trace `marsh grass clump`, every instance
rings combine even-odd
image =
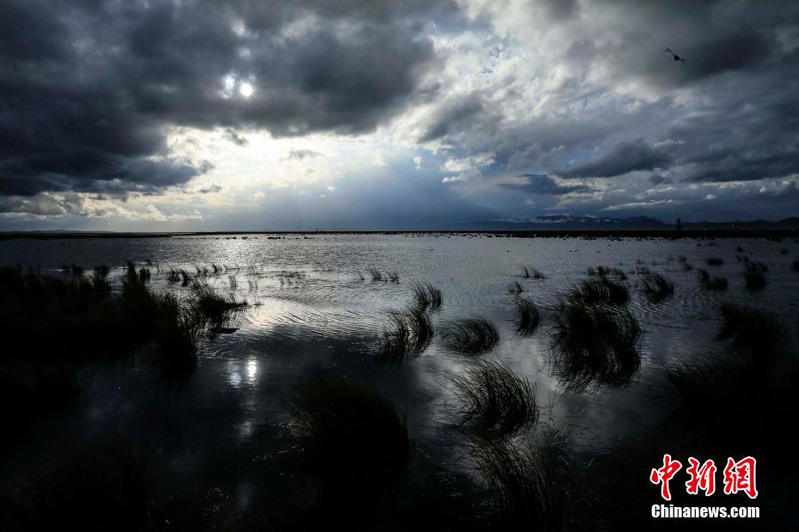
[[[731,339],[738,349],[756,353],[761,357],[772,357],[781,348],[784,337],[784,332],[778,319],[772,314],[749,307],[727,303],[722,305],[720,309],[723,320],[722,328],[719,335],[721,339]]]
[[[166,278],[167,282],[171,283],[175,283],[180,282],[181,278],[180,274],[177,269],[173,268],[170,268],[166,275]]]
[[[103,279],[107,278],[110,273],[110,268],[106,265],[98,265],[100,266],[95,266],[94,271],[94,277],[99,279]]]
[[[292,402],[293,410],[290,429],[300,451],[297,464],[300,471],[316,478],[319,483],[322,507],[334,511],[369,508],[381,493],[401,477],[407,466],[411,453],[411,447],[405,418],[390,401],[373,388],[351,379],[340,377],[317,377],[298,388]]]
[[[390,326],[382,332],[378,348],[378,356],[379,360],[401,363],[408,358],[419,355],[428,347],[432,340],[434,331],[430,317],[425,308],[414,306],[404,310],[389,312]]]
[[[372,282],[382,282],[385,280],[383,275],[382,274],[378,269],[372,268],[368,270],[368,272],[371,277]]]
[[[614,277],[620,281],[624,281],[628,279],[627,275],[624,271],[619,268],[615,268],[602,266],[595,267],[588,267],[587,274],[592,277]]]
[[[767,266],[765,264],[757,262],[747,262],[743,275],[745,279],[747,289],[754,290],[762,289],[766,286],[767,282],[765,274],[768,270]]]
[[[57,279],[6,268],[0,270],[0,291],[3,295],[0,305],[0,333],[5,339],[6,360],[27,364],[56,361],[77,367],[95,361],[111,361],[130,356],[139,348],[155,347],[144,351],[154,355],[153,360],[170,366],[179,360],[182,367],[190,367],[183,362],[193,362],[203,327],[196,318],[194,310],[179,302],[174,295],[151,291],[140,280],[136,271],[136,280],[124,280],[119,294],[113,295],[107,282],[104,278]]]
[[[414,295],[414,306],[423,310],[440,310],[442,303],[442,291],[430,283],[414,283],[413,287]]]
[[[454,351],[458,351],[471,354],[479,354],[487,352],[491,350],[499,343],[500,337],[497,328],[488,320],[482,317],[476,317],[476,318],[464,319],[451,324],[442,335],[446,347]]]
[[[69,523],[70,530],[114,530],[133,532],[148,529],[148,491],[144,468],[127,443],[121,442],[91,445],[89,449],[74,452],[62,457],[55,463],[46,465],[18,491],[12,499],[3,501],[0,517],[4,530],[39,531],[65,529],[64,523]]]
[[[514,295],[518,295],[524,292],[524,288],[518,281],[514,281],[509,287],[508,290],[509,294]]]
[[[469,444],[469,456],[477,472],[489,488],[493,510],[503,529],[514,530],[529,530],[556,531],[564,529],[566,518],[567,491],[562,480],[565,476],[552,454],[541,451],[530,444],[520,444],[509,441],[489,441],[474,439]]]
[[[692,263],[688,262],[687,257],[683,256],[679,256],[678,260],[681,264],[684,272],[685,271],[689,271],[693,269]]]
[[[610,387],[626,384],[640,367],[640,357],[637,346],[642,332],[638,321],[627,308],[598,304],[588,304],[579,299],[572,299],[561,303],[555,314],[556,324],[552,332],[553,363],[557,377],[570,388],[579,389],[591,386]]]
[[[582,301],[588,304],[601,304],[624,305],[629,301],[629,291],[625,285],[603,276],[604,277],[594,277],[583,281],[579,284],[571,289],[570,298]]]
[[[516,301],[517,313],[517,333],[523,336],[531,336],[537,329],[541,320],[540,312],[536,306],[532,301],[525,299],[519,299]]]
[[[674,293],[674,287],[673,283],[660,273],[650,271],[642,277],[642,290],[650,302],[655,303],[659,302],[670,296]]]
[[[706,263],[707,261],[707,265],[712,266],[720,266],[724,263],[723,259],[716,257],[710,257],[712,258],[707,258]]]
[[[540,270],[534,267],[529,267],[525,265],[521,265],[522,273],[522,278],[545,279],[546,275]]]
[[[139,271],[138,275],[138,279],[140,283],[145,283],[150,281],[151,277],[151,270],[147,268],[141,268]]]
[[[246,302],[236,300],[232,294],[226,297],[220,295],[209,286],[205,284],[200,283],[193,286],[194,296],[194,307],[201,317],[208,321],[212,327],[221,327],[231,319],[233,313],[242,309],[247,306]]]
[[[390,271],[387,275],[389,282],[395,283],[399,283],[399,273],[395,271],[391,272]]]
[[[455,393],[461,404],[462,425],[482,437],[492,439],[512,436],[532,427],[538,418],[538,412],[535,387],[525,378],[518,376],[501,363],[489,362],[470,369],[464,374],[452,376],[452,381]]]
[[[726,290],[728,287],[728,282],[726,278],[711,275],[704,269],[697,270],[700,275],[700,282],[703,288],[707,290]]]
[[[306,277],[305,273],[298,271],[286,271],[284,270],[277,274],[277,278],[279,279],[281,286],[298,287],[302,284]]]

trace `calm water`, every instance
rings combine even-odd
[[[113,266],[115,278],[127,260],[162,270],[223,265],[227,272],[207,279],[216,289],[252,303],[233,323],[238,331],[203,344],[197,369],[188,382],[178,387],[159,381],[152,369],[135,361],[123,366],[86,368],[80,375],[83,394],[67,413],[46,420],[18,446],[2,470],[6,477],[35,464],[57,441],[101,439],[118,433],[148,449],[157,459],[160,473],[177,483],[188,482],[224,491],[243,509],[264,484],[263,475],[281,452],[292,388],[312,374],[350,375],[377,387],[407,414],[411,435],[418,447],[416,471],[431,465],[453,474],[464,471],[463,436],[455,428],[457,405],[450,391],[449,376],[484,359],[499,359],[534,382],[544,411],[542,430],[555,435],[580,457],[610,449],[621,439],[631,437],[660,420],[658,405],[652,398],[661,377],[663,364],[677,357],[702,357],[718,350],[719,304],[727,300],[769,309],[793,327],[797,315],[799,275],[791,270],[791,263],[799,254],[799,244],[793,241],[774,242],[763,239],[678,240],[530,239],[458,235],[312,235],[268,239],[266,234],[246,237],[202,236],[139,239],[9,240],[0,242],[0,262],[58,274],[62,264],[77,264],[88,269],[101,264]],[[642,365],[633,383],[622,389],[568,393],[552,377],[547,362],[552,307],[569,285],[585,278],[588,266],[614,266],[631,273],[640,263],[674,281],[675,295],[659,304],[650,304],[638,290],[638,276],[630,273],[631,309],[645,328],[641,343]],[[432,317],[437,330],[451,321],[480,315],[489,319],[500,329],[501,343],[488,356],[472,357],[446,350],[435,341],[422,355],[400,366],[374,361],[378,336],[387,324],[386,311],[405,307],[411,301],[413,281],[428,281],[443,290],[443,309]],[[522,338],[515,333],[513,299],[507,287],[518,280],[543,313],[542,325],[532,338]],[[736,247],[751,259],[769,264],[768,286],[760,292],[746,291]],[[684,255],[693,266],[730,279],[729,291],[701,291],[697,272],[684,270],[677,257]],[[367,268],[399,273],[400,283],[371,282]],[[188,295],[191,289],[168,284],[163,275],[153,275],[151,286]],[[521,264],[538,267],[547,279],[521,279]],[[723,266],[706,266],[709,256],[725,259]],[[284,272],[300,272],[301,278],[288,279]]]

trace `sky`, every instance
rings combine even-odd
[[[453,228],[490,220],[523,220],[552,215],[611,217],[649,216],[668,221],[779,219],[799,214],[799,2],[748,0],[456,0],[435,2],[427,0],[1,0],[0,5],[0,230],[222,231],[227,230],[356,230]]]

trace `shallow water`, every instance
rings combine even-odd
[[[679,357],[702,357],[718,350],[719,304],[728,301],[766,308],[793,328],[797,317],[799,276],[790,266],[799,253],[799,243],[761,239],[675,240],[527,238],[427,234],[423,235],[290,235],[271,240],[267,235],[229,236],[177,236],[169,238],[44,240],[14,239],[0,242],[0,262],[58,275],[62,264],[77,264],[88,269],[104,263],[116,268],[111,277],[118,277],[128,259],[153,269],[152,287],[188,294],[190,289],[165,282],[167,269],[224,266],[225,272],[207,278],[210,284],[252,304],[232,322],[237,331],[203,344],[198,368],[181,387],[159,381],[147,366],[137,360],[122,366],[87,368],[80,373],[82,395],[67,413],[45,420],[17,446],[2,468],[6,478],[37,463],[57,441],[102,439],[116,433],[139,443],[157,457],[162,475],[176,482],[191,481],[223,489],[245,510],[255,491],[274,487],[253,472],[253,462],[269,464],[281,451],[294,386],[314,374],[348,375],[375,386],[407,414],[410,432],[425,462],[448,471],[463,471],[463,436],[455,429],[457,404],[450,391],[449,377],[482,360],[498,359],[534,382],[543,411],[544,430],[560,439],[579,457],[607,451],[619,440],[633,436],[658,422],[663,414],[655,398],[663,365]],[[586,278],[587,267],[605,265],[631,272],[641,264],[666,275],[675,285],[674,296],[654,305],[640,294],[638,276],[630,272],[631,310],[642,322],[641,368],[630,385],[618,389],[569,392],[554,378],[547,363],[552,308],[571,284]],[[443,291],[443,308],[432,316],[437,332],[454,320],[482,315],[499,327],[501,342],[490,354],[478,357],[447,351],[436,338],[423,355],[400,366],[375,361],[377,337],[387,324],[386,312],[410,304],[414,281],[430,282]],[[516,280],[543,312],[542,326],[531,338],[515,334],[513,297],[507,287]],[[745,289],[738,253],[769,265],[768,286],[757,293]],[[729,279],[729,290],[720,292],[701,290],[696,267]],[[368,269],[399,273],[399,283],[371,281]],[[521,264],[539,268],[547,279],[521,279]],[[706,266],[709,256],[725,259],[722,266]],[[695,269],[685,272],[679,258],[684,255]]]

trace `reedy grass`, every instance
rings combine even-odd
[[[194,307],[201,317],[208,321],[214,327],[221,327],[230,320],[234,312],[242,309],[247,306],[246,302],[236,300],[232,294],[226,297],[220,295],[207,284],[198,283],[193,287],[194,297]]]
[[[679,256],[678,260],[681,264],[684,272],[685,271],[689,271],[693,269],[692,263],[688,262],[687,257],[683,256]]]
[[[452,376],[454,391],[461,404],[462,425],[482,437],[492,439],[512,436],[532,427],[538,418],[538,412],[535,387],[525,378],[518,376],[500,362],[488,362],[467,370],[464,374]]]
[[[413,306],[401,311],[390,311],[388,315],[390,324],[383,332],[378,345],[378,359],[385,361],[391,361],[400,364],[409,358],[420,355],[431,343],[434,333],[432,322],[425,308],[418,306]]]
[[[138,348],[152,346],[156,347],[153,360],[163,369],[171,370],[177,367],[189,369],[195,358],[198,343],[204,331],[195,309],[179,302],[174,295],[148,290],[135,269],[128,268],[136,277],[124,278],[119,295],[112,294],[106,278],[94,276],[64,280],[23,273],[19,270],[4,268],[0,270],[0,292],[3,296],[0,306],[0,332],[6,339],[6,356],[16,360],[23,352],[25,360],[53,360],[77,365],[102,360],[115,360],[129,356]]]
[[[566,517],[565,509],[567,498],[566,490],[558,482],[559,473],[554,456],[543,452],[528,443],[517,443],[505,440],[493,441],[474,439],[469,444],[469,456],[476,470],[487,485],[491,494],[492,507],[503,528],[509,530],[532,530],[555,531],[564,529]]]
[[[411,447],[405,418],[394,405],[374,388],[344,377],[316,377],[297,388],[292,404],[293,410],[290,430],[299,448],[298,466],[300,471],[316,478],[319,483],[322,507],[335,512],[346,510],[361,511],[375,502],[379,494],[402,476],[407,466],[411,453]]]
[[[583,281],[571,289],[570,294],[570,298],[582,301],[588,304],[602,304],[625,305],[629,300],[629,291],[625,285],[603,276],[604,277],[594,277]]]
[[[556,324],[551,333],[553,355],[552,360],[556,375],[568,388],[579,389],[590,387],[612,387],[626,384],[640,367],[640,357],[637,346],[641,335],[641,329],[637,319],[624,307],[588,303],[575,297],[561,302],[555,313]]]
[[[524,292],[524,288],[518,281],[514,281],[509,287],[508,292],[512,295],[516,295],[520,294]]]
[[[660,273],[650,271],[643,276],[642,285],[642,290],[651,303],[656,303],[661,301],[674,294],[674,287],[673,283]]]
[[[610,276],[615,278],[620,281],[624,281],[628,278],[626,273],[619,268],[615,268],[602,266],[595,267],[588,267],[587,274],[592,277],[596,276],[601,277],[606,277]]]
[[[768,271],[768,267],[764,263],[756,262],[747,262],[745,268],[743,275],[745,279],[747,289],[754,290],[762,289],[767,285],[767,280],[764,274]]]
[[[546,275],[542,271],[537,268],[533,267],[529,267],[525,265],[521,266],[522,273],[522,277],[525,278],[542,279],[546,279]]]
[[[449,325],[442,334],[444,345],[451,350],[472,354],[479,354],[489,352],[498,344],[500,339],[499,332],[495,326],[488,320],[483,317],[477,317],[457,321]]]
[[[519,299],[516,301],[517,313],[517,333],[523,336],[531,336],[537,329],[541,320],[540,312],[536,306],[532,301],[525,299]]]
[[[430,283],[414,283],[413,287],[414,293],[414,306],[423,310],[440,310],[442,303],[442,291]]]
[[[707,290],[726,290],[728,287],[728,282],[726,278],[714,276],[710,274],[705,269],[699,269],[698,272],[700,276],[700,282],[703,288]]]

